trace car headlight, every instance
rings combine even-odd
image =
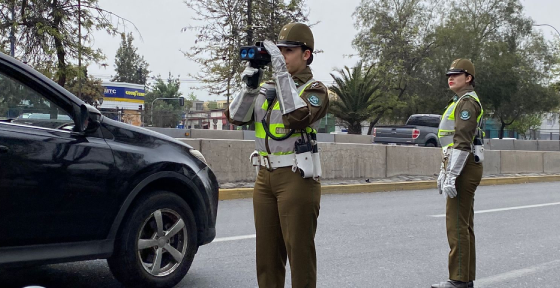
[[[200,151],[199,151],[195,149],[190,149],[189,151],[191,154],[192,155],[207,165],[208,165],[208,164],[205,159],[205,158]]]

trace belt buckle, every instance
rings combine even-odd
[[[263,155],[263,160],[264,164],[263,162],[264,165],[263,165],[268,171],[272,172],[273,170],[271,166],[270,160],[268,156],[268,155],[264,156]]]

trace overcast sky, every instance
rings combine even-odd
[[[99,0],[100,7],[113,12],[135,23],[143,37],[143,41],[130,24],[126,28],[126,32],[133,32],[136,39],[134,45],[138,47],[139,54],[143,55],[149,64],[153,75],[161,74],[166,77],[169,71],[174,75],[180,75],[182,91],[185,95],[192,91],[200,100],[225,100],[223,96],[209,96],[206,91],[191,89],[197,84],[188,73],[196,73],[199,68],[197,64],[184,57],[180,50],[186,50],[194,44],[194,32],[181,32],[181,28],[195,23],[191,20],[193,14],[181,0]],[[355,53],[351,45],[356,32],[352,15],[361,0],[307,0],[310,11],[310,22],[321,22],[313,28],[316,49],[321,49],[325,52],[316,56],[314,62],[311,66],[316,80],[327,82],[333,81],[329,74],[336,68],[353,65],[358,59],[343,56]],[[106,63],[109,65],[105,68],[93,63],[89,68],[89,73],[104,80],[109,80],[110,75],[114,75],[114,56],[120,44],[120,37],[112,37],[103,32],[95,32],[95,47],[102,49],[107,58]],[[537,22],[549,24],[560,30],[560,19],[557,14],[560,9],[560,0],[520,0],[525,6],[526,14]],[[551,27],[535,27],[543,32],[548,39],[552,39],[556,33]]]

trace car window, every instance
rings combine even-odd
[[[407,122],[407,125],[420,126],[435,127],[439,127],[439,123],[440,121],[439,117],[435,116],[421,115],[423,116],[411,116]]]
[[[428,120],[428,125],[426,126],[438,128],[440,124],[441,120],[441,117],[437,117],[431,116]]]
[[[18,81],[0,72],[0,121],[32,126],[56,129],[62,129],[66,130],[74,124],[73,120],[68,113],[39,93]]]

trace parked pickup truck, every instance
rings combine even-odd
[[[415,114],[410,116],[405,125],[378,126],[373,129],[372,143],[403,145],[413,145],[431,147],[437,147],[441,146],[437,136],[441,115],[433,114]]]

